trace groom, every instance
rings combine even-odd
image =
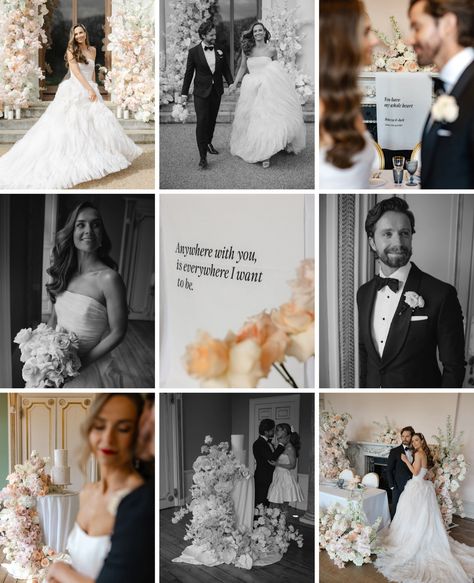
[[[196,136],[200,157],[199,168],[204,169],[208,168],[207,153],[218,155],[212,143],[216,121],[223,92],[223,76],[229,85],[233,84],[233,80],[224,52],[215,48],[216,34],[216,29],[211,19],[200,25],[198,32],[201,42],[189,50],[182,89],[181,103],[186,106],[190,85],[194,75],[194,104],[196,115]]]
[[[269,505],[267,497],[269,487],[272,481],[274,468],[269,462],[277,459],[285,449],[284,445],[280,443],[275,449],[272,444],[272,439],[274,435],[275,424],[273,420],[269,419],[263,419],[259,425],[259,437],[253,444],[253,454],[256,461],[256,469],[254,474],[255,488],[255,507],[260,504]]]
[[[387,470],[387,474],[389,486],[392,492],[391,519],[395,515],[399,498],[405,487],[408,480],[413,477],[407,465],[401,460],[401,455],[405,454],[410,462],[413,463],[413,453],[411,447],[412,436],[415,432],[412,426],[406,426],[401,431],[401,437],[402,441],[401,445],[391,449],[388,460]]]
[[[412,33],[412,43],[420,66],[435,64],[439,71],[439,79],[435,79],[435,92],[438,96],[446,94],[442,99],[450,98],[442,108],[440,102],[428,119],[423,132],[421,152],[421,186],[425,189],[474,189],[474,0],[411,0],[409,11]]]
[[[455,288],[423,272],[413,263],[409,261],[412,254],[412,237],[415,232],[415,217],[404,200],[397,197],[382,200],[369,211],[365,223],[365,228],[371,250],[376,254],[380,264],[380,273],[360,287],[357,293],[359,322],[360,388],[457,388],[462,387],[465,372],[463,316]],[[438,365],[438,355],[442,365],[442,373]]]

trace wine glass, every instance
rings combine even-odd
[[[410,176],[410,178],[408,182],[406,182],[406,185],[411,186],[416,186],[416,182],[414,180],[414,175],[418,167],[418,161],[416,160],[408,160],[406,163],[406,169],[408,172]]]

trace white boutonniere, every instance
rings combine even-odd
[[[433,104],[431,110],[431,114],[434,120],[438,122],[447,123],[451,123],[455,121],[458,117],[459,113],[459,107],[457,103],[455,98],[451,95],[443,94],[438,97]]]
[[[222,56],[223,54],[222,50],[217,49],[219,50],[216,51],[219,56]]]
[[[405,299],[405,303],[409,305],[408,306],[414,310],[417,308],[422,308],[425,306],[425,302],[423,298],[415,292],[411,291],[409,291],[404,293]]]

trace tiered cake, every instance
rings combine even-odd
[[[231,435],[231,450],[240,463],[246,465],[246,450],[243,449],[244,441],[244,435],[236,434]]]
[[[70,485],[70,468],[68,465],[68,451],[64,449],[54,449],[54,464],[51,471],[51,475],[52,483],[56,485]]]

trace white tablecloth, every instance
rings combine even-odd
[[[45,544],[59,552],[64,552],[66,548],[67,538],[74,525],[79,508],[79,494],[75,492],[47,495],[43,497],[38,497],[37,504],[41,528]]]
[[[377,176],[380,174],[379,178],[371,178],[369,182],[369,188],[374,189],[378,188],[383,189],[391,189],[400,190],[404,189],[409,190],[415,190],[420,188],[419,176],[414,175],[414,179],[416,182],[416,186],[407,186],[406,183],[409,179],[409,175],[407,171],[404,171],[403,183],[400,185],[395,185],[393,177],[393,173],[392,169],[388,170],[376,171]]]
[[[378,517],[382,516],[382,520],[378,530],[380,530],[390,524],[390,516],[388,502],[387,491],[376,488],[366,488],[363,493],[363,509],[370,524],[374,523]],[[321,484],[319,497],[320,505],[320,509],[325,510],[334,503],[338,503],[343,506],[347,505],[351,498],[351,491],[338,488],[339,487]]]
[[[252,475],[247,479],[240,479],[234,486],[231,495],[234,505],[237,526],[244,526],[250,529],[253,527],[254,506],[255,494],[254,479]]]

